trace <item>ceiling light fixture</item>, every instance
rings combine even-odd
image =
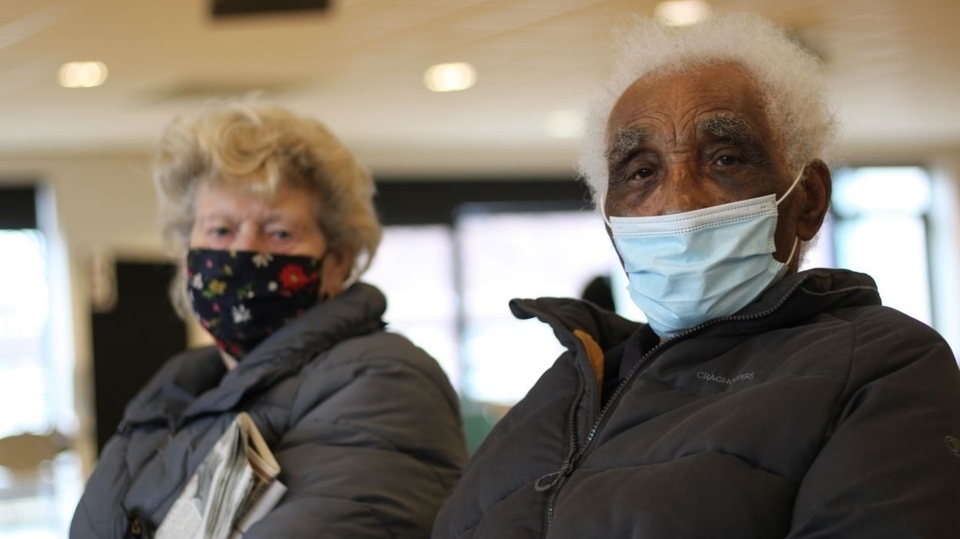
[[[62,65],[59,70],[58,80],[60,85],[66,88],[90,88],[99,86],[103,84],[107,78],[107,67],[103,62],[69,62]]]
[[[430,90],[436,92],[444,92],[459,91],[467,89],[473,86],[476,81],[476,71],[474,67],[467,63],[458,62],[460,63],[447,63],[434,65],[427,69],[424,75],[424,84]]]
[[[687,26],[695,24],[704,20],[711,14],[711,8],[705,1],[699,0],[671,0],[659,3],[655,8],[654,13],[654,18],[661,23],[668,26]]]

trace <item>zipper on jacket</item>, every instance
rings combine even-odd
[[[577,411],[585,393],[586,377],[579,362],[574,361],[580,384],[575,398],[570,408],[568,417],[569,447],[567,454],[560,469],[556,471],[538,478],[534,485],[536,492],[545,492],[555,490],[549,497],[544,532],[548,529],[553,513],[556,500],[556,495],[560,487],[573,470],[575,461],[578,456],[577,449],[577,440],[576,419]]]
[[[123,536],[125,539],[134,538],[140,538],[148,535],[148,529],[147,522],[135,512],[129,511],[121,500],[120,507],[127,519],[126,531]]]
[[[166,447],[174,438],[182,425],[178,418],[168,417],[166,419],[166,435],[164,438],[156,448],[155,453],[158,454],[162,453]]]
[[[129,533],[134,537],[141,537],[144,532],[144,525],[138,517],[134,517],[131,521],[129,528]]]
[[[580,460],[586,456],[595,437],[610,410],[614,407],[621,395],[654,354],[690,335],[703,329],[720,323],[753,320],[767,316],[780,308],[806,279],[801,279],[783,294],[778,302],[765,310],[748,315],[734,315],[710,320],[680,333],[659,343],[642,356],[627,374],[608,399],[591,426],[581,448],[577,451],[575,421],[576,412],[584,392],[584,373],[578,362],[575,363],[581,379],[581,387],[571,409],[569,420],[569,426],[571,433],[571,448],[560,470],[539,478],[535,484],[535,488],[539,493],[552,490],[547,508],[546,521],[542,536],[546,536],[553,519],[556,501],[567,477],[572,474]]]
[[[176,431],[172,429],[169,429],[166,434],[164,440],[158,445],[156,449],[156,453],[160,454],[173,439],[175,437]]]

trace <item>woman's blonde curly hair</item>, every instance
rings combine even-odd
[[[303,188],[315,196],[317,222],[331,250],[344,249],[354,257],[348,282],[352,282],[368,268],[381,239],[381,227],[373,205],[374,183],[368,171],[357,162],[349,151],[318,121],[299,116],[284,108],[271,104],[244,102],[229,102],[211,105],[198,115],[178,117],[167,126],[156,147],[153,164],[153,178],[158,195],[161,234],[166,248],[176,259],[180,267],[170,289],[171,299],[180,317],[186,317],[191,310],[185,283],[185,261],[195,217],[194,201],[198,186],[204,183],[236,186],[268,199],[282,186]]]

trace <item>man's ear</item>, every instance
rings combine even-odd
[[[354,257],[348,249],[344,248],[330,250],[324,258],[321,271],[321,283],[320,294],[321,298],[329,298],[338,295],[343,289],[344,284],[350,275],[353,265]]]
[[[832,177],[828,166],[822,160],[816,159],[807,164],[805,171],[805,178],[798,187],[802,188],[805,194],[804,203],[797,217],[797,236],[803,241],[810,241],[819,230],[828,211],[832,192]]]

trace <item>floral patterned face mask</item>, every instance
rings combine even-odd
[[[202,326],[213,336],[219,348],[239,360],[267,337],[318,303],[322,258],[239,251],[192,249],[186,254],[187,288],[194,312]]]

